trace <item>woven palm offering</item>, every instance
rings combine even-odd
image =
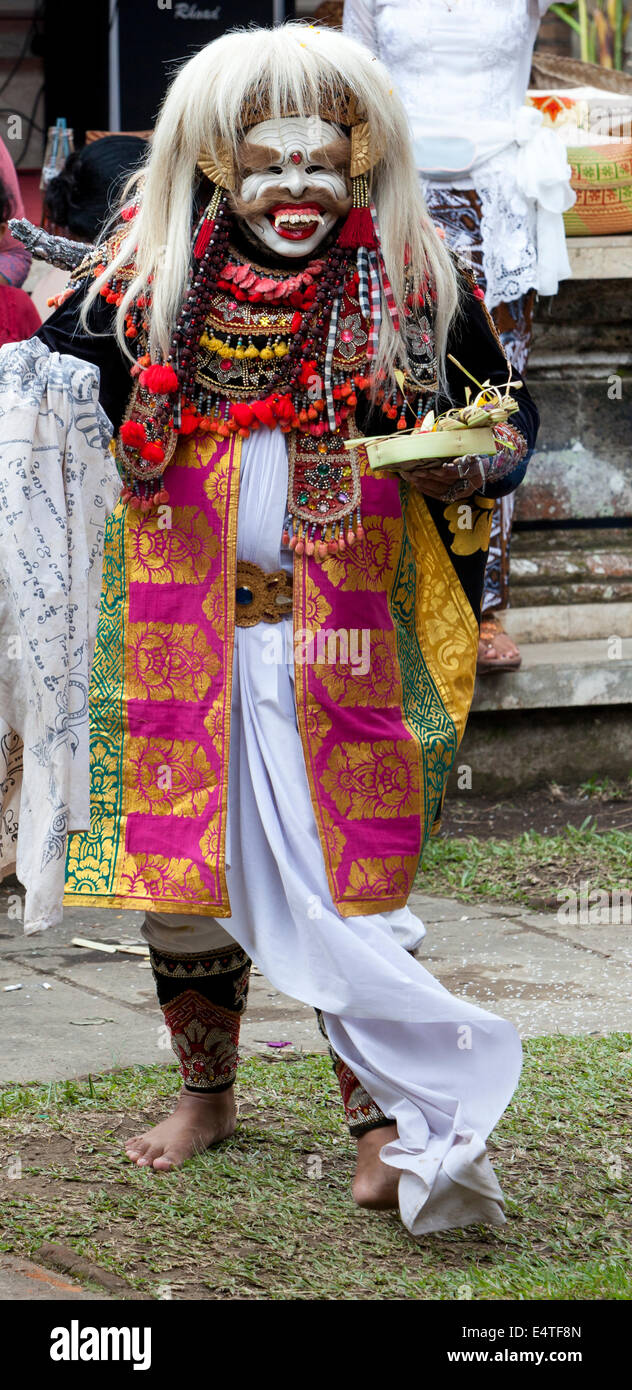
[[[493,430],[495,425],[504,424],[520,407],[510,392],[510,386],[519,387],[522,382],[509,380],[501,386],[493,385],[488,381],[481,384],[450,355],[450,360],[479,387],[473,399],[471,388],[466,388],[466,404],[435,415],[432,410],[408,429],[403,429],[391,436],[359,437],[345,442],[345,449],[365,447],[370,466],[376,473],[391,469],[397,472],[424,466],[433,467],[436,461],[468,455],[493,456],[497,451]]]

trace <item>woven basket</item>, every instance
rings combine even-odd
[[[561,88],[584,86],[591,86],[622,95],[632,95],[632,75],[624,72],[604,68],[599,65],[580,61],[575,59],[562,57],[552,50],[540,49],[534,53],[532,64],[533,86],[538,88],[554,86]]]
[[[567,152],[572,171],[571,184],[577,195],[576,202],[570,210],[564,214],[564,222],[567,236],[590,236],[632,232],[632,141],[628,140],[599,145],[570,147]]]

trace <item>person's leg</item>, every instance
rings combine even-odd
[[[352,1186],[352,1195],[357,1205],[373,1209],[395,1209],[399,1203],[397,1197],[399,1172],[381,1162],[379,1155],[381,1147],[398,1136],[395,1120],[386,1116],[359,1081],[351,1069],[336,1053],[329,1041],[321,1011],[315,1010],[321,1034],[327,1039],[329,1055],[340,1090],[345,1116],[350,1134],[357,1142],[357,1164]]]
[[[128,1141],[125,1148],[129,1158],[140,1166],[150,1166],[162,1171],[182,1164],[186,1159],[231,1135],[235,1126],[234,1082],[237,1069],[240,1020],[246,1005],[251,960],[214,919],[190,916],[171,916],[147,913],[142,933],[150,947],[150,958],[159,1001],[183,1077],[183,1088],[174,1114],[153,1129]]]

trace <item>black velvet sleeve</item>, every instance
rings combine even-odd
[[[510,369],[483,302],[473,293],[473,284],[463,275],[460,280],[461,299],[459,312],[451,327],[447,351],[481,383],[489,379],[492,384],[504,384]],[[496,483],[489,482],[484,489],[484,496],[497,497],[512,492],[523,479],[536,439],[539,423],[538,410],[521,375],[513,374],[524,383],[520,388],[514,387],[511,392],[520,404],[520,410],[510,417],[511,423],[519,429],[527,441],[528,453],[514,470]],[[437,413],[466,403],[465,391],[469,384],[474,394],[477,388],[452,362],[446,359],[447,392],[426,401],[426,409],[433,408]],[[369,435],[393,433],[393,424],[377,408],[370,409],[361,398],[356,415],[357,424],[362,433]]]
[[[119,428],[132,388],[130,372],[131,362],[123,356],[113,332],[114,309],[99,298],[89,311],[89,326],[95,332],[88,332],[81,323],[80,314],[86,287],[80,286],[51,316],[34,335],[46,344],[50,350],[69,355],[91,363],[100,371],[99,400],[115,431]]]
[[[489,379],[492,384],[502,385],[508,378],[508,364],[482,301],[474,294],[469,280],[461,279],[461,309],[449,333],[448,350],[481,383]],[[524,374],[513,373],[523,383],[521,387],[512,387],[512,394],[519,403],[519,411],[510,417],[510,423],[522,433],[528,444],[528,453],[517,467],[495,484],[490,481],[484,488],[484,496],[497,497],[513,492],[522,480],[535,445],[539,424],[538,410],[524,381]],[[446,364],[447,383],[451,398],[442,397],[438,403],[438,411],[465,403],[465,389],[469,384],[475,394],[476,388],[449,359]]]

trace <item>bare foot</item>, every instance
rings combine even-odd
[[[400,1171],[385,1164],[379,1159],[379,1152],[385,1144],[397,1138],[397,1126],[394,1124],[369,1131],[357,1141],[357,1165],[352,1187],[352,1194],[356,1204],[362,1207],[380,1210],[398,1208],[398,1186]]]
[[[522,661],[519,649],[506,632],[497,616],[493,614],[481,618],[476,671],[478,675],[486,674],[498,671],[514,671],[519,669]]]
[[[228,1137],[234,1133],[236,1118],[233,1086],[227,1090],[217,1093],[196,1094],[185,1091],[181,1093],[174,1114],[144,1134],[130,1139],[125,1146],[127,1156],[138,1166],[151,1166],[157,1170],[162,1171],[181,1166],[185,1160]]]

